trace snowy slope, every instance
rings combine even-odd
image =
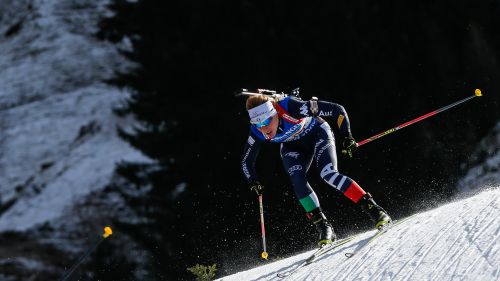
[[[81,233],[99,230],[110,221],[101,215],[97,217],[95,209],[89,202],[93,202],[103,194],[103,190],[116,180],[115,167],[121,161],[145,162],[149,160],[117,135],[117,126],[128,128],[136,123],[132,118],[118,118],[112,109],[120,106],[131,93],[105,83],[109,79],[114,78],[117,72],[126,72],[135,66],[120,54],[119,50],[129,48],[126,40],[116,45],[97,39],[99,19],[111,15],[107,8],[108,0],[0,0],[0,242],[0,280],[55,280],[67,266],[67,262],[61,262],[61,257],[72,259],[72,253],[78,253],[86,244]],[[101,207],[108,210],[105,215],[111,216],[112,207],[121,207],[116,200],[105,200]]]
[[[491,130],[486,137],[482,139],[468,163],[463,164],[464,167],[472,167],[467,169],[467,173],[460,181],[457,188],[462,192],[475,192],[475,188],[483,186],[496,186],[500,185],[500,121],[498,121],[496,125]]]
[[[500,280],[500,186],[485,191],[473,197],[456,201],[427,212],[421,213],[392,229],[369,246],[350,259],[345,258],[344,254],[365,243],[375,231],[360,234],[354,241],[337,249],[293,275],[289,276],[286,280]],[[275,276],[277,272],[286,271],[299,263],[312,252],[307,252],[257,268],[218,279],[222,281],[261,280],[283,280]]]
[[[136,161],[146,161],[144,157],[116,135],[117,124],[128,122],[114,116],[113,110],[128,94],[103,82],[112,78],[116,71],[124,71],[132,66],[118,53],[118,47],[98,40],[93,36],[97,31],[98,19],[108,13],[105,6],[109,1],[71,0],[32,0],[6,1],[0,0],[0,119],[0,224],[0,231],[23,231],[54,220],[66,212],[77,202],[92,192],[98,191],[110,183],[116,163],[123,160]]]

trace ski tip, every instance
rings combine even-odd
[[[104,231],[103,238],[107,238],[112,235],[113,232],[112,231],[111,227],[107,226],[104,229]]]
[[[264,258],[262,259],[268,260],[268,253],[264,251],[264,252],[261,253],[261,258]]]
[[[482,93],[480,89],[475,89],[475,96],[479,96],[478,97],[482,96]]]

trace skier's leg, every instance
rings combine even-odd
[[[321,178],[329,185],[340,191],[348,198],[355,203],[358,203],[359,201],[366,193],[356,182],[349,177],[338,172],[337,165],[337,157],[335,149],[335,141],[330,126],[325,121],[319,130],[318,137],[315,145],[316,147],[315,157],[316,165],[320,173]]]
[[[316,144],[316,152],[315,156],[316,164],[320,172],[320,176],[326,183],[340,191],[353,202],[361,207],[363,211],[365,211],[375,223],[377,228],[392,221],[384,209],[377,205],[370,194],[365,192],[356,182],[349,177],[338,172],[337,167],[337,161],[334,138],[329,125],[325,122],[321,126]]]
[[[312,153],[308,153],[296,146],[282,143],[280,151],[281,156],[284,167],[288,174],[296,195],[304,210],[308,213],[315,209],[320,208],[320,204],[315,192],[307,181],[306,175],[312,161]]]
[[[332,225],[330,224],[321,210],[320,204],[316,194],[308,182],[306,176],[309,168],[312,162],[313,152],[305,152],[304,150],[292,145],[282,144],[280,152],[285,170],[287,171],[296,195],[305,211],[308,217],[316,227],[319,233],[319,244],[321,245],[331,243],[335,240],[335,234]]]
[[[382,227],[386,224],[391,222],[391,218],[390,217],[385,210],[374,201],[373,198],[370,193],[366,193],[361,199],[358,204],[362,209],[362,210],[368,214],[375,223],[375,227],[377,228],[381,228]]]

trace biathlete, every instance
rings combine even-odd
[[[330,126],[321,116],[332,117],[336,122],[339,134],[342,140],[342,152],[351,157],[357,145],[351,133],[349,119],[343,106],[338,104],[314,99],[306,102],[291,96],[280,97],[258,94],[249,97],[246,101],[246,106],[250,119],[250,132],[243,156],[242,163],[242,169],[251,189],[258,195],[262,194],[264,188],[256,173],[255,164],[261,145],[267,142],[281,143],[280,153],[284,167],[288,173],[296,195],[307,216],[316,227],[319,233],[319,245],[335,242],[336,236],[331,224],[321,210],[320,203],[316,194],[308,182],[306,176],[310,166],[314,163],[321,177],[328,185],[341,192],[354,203],[360,206],[370,217],[375,223],[376,229],[391,222],[391,218],[383,208],[376,204],[371,195],[363,190],[355,181],[338,171],[335,141],[334,135]]]

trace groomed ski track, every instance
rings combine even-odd
[[[469,198],[458,200],[435,209],[418,214],[406,222],[395,227],[348,260],[344,254],[365,243],[374,231],[364,233],[349,243],[318,259],[318,261],[302,269],[296,273],[284,279],[276,277],[277,273],[291,269],[309,255],[312,251],[304,253],[263,266],[221,278],[220,281],[278,280],[405,280],[500,280],[500,188],[496,187],[482,192]]]

